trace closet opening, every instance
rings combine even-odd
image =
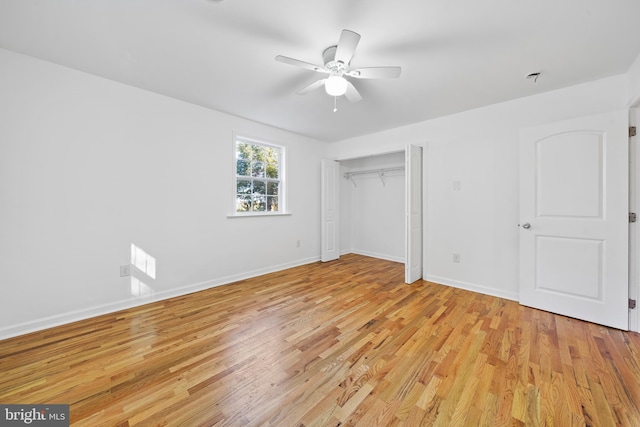
[[[337,161],[326,161],[323,167],[323,261],[329,261],[349,252],[397,262],[405,264],[406,282],[411,283],[422,277],[422,147],[409,146],[407,150]],[[333,255],[325,257],[327,248],[333,250]],[[334,200],[326,200],[334,192]]]

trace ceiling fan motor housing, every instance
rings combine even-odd
[[[348,65],[340,61],[335,61],[335,57],[337,46],[331,46],[324,50],[323,55],[323,62],[326,69],[336,74],[341,75],[348,69]]]

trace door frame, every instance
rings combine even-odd
[[[629,211],[640,215],[640,134],[633,137],[629,137]],[[639,223],[629,223],[629,298],[640,302],[640,230]],[[640,94],[636,94],[628,101],[629,126],[634,126],[640,129]],[[640,307],[629,310],[629,331],[640,332]]]

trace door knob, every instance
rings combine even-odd
[[[522,228],[527,230],[531,228],[530,222],[529,224],[528,222],[523,224],[522,223]]]

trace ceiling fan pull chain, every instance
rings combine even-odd
[[[334,107],[333,112],[337,112],[337,101],[338,97],[336,95],[334,98]]]

